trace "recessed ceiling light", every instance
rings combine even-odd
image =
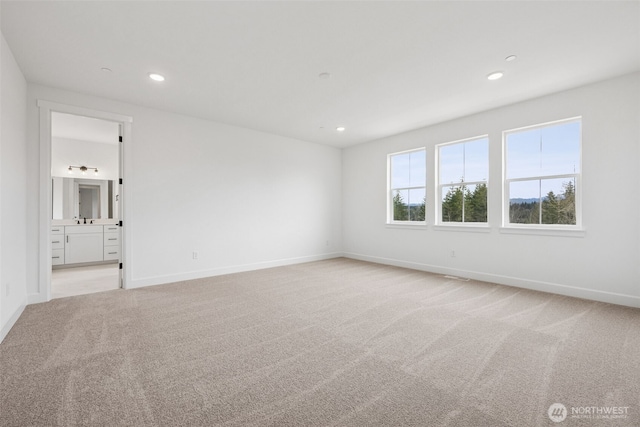
[[[100,69],[102,70],[100,71],[107,72],[112,72],[112,70],[110,68],[104,67]]]
[[[331,74],[327,72],[322,72],[324,73],[320,73],[319,76],[320,79],[325,79],[325,80],[330,78],[331,76]]]
[[[497,80],[503,77],[504,73],[500,71],[495,71],[497,72],[490,73],[487,77],[487,79],[492,80]]]
[[[159,74],[155,73],[149,73],[148,76],[153,80],[159,82],[161,82],[165,80],[165,77]]]
[[[510,55],[505,58],[505,61],[509,62],[513,61],[518,58],[517,57],[516,55]]]
[[[347,129],[343,126],[340,126],[336,128],[336,131],[341,132],[343,132]]]

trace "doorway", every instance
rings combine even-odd
[[[39,293],[32,298],[33,302],[46,301],[55,298],[126,288],[127,278],[125,265],[127,236],[124,228],[125,206],[124,176],[125,141],[130,140],[132,118],[121,115],[43,101],[38,101],[40,112],[41,179],[40,240],[40,270]]]
[[[114,183],[119,182],[121,125],[112,121],[66,113],[52,112],[51,117],[52,231],[52,264],[51,297],[57,298],[118,289],[121,285],[119,266],[119,255],[122,251],[119,226],[119,188]],[[108,188],[116,188],[115,194],[109,193]]]

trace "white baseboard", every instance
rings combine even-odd
[[[268,261],[256,263],[224,267],[213,269],[201,270],[171,275],[156,276],[139,279],[130,280],[126,289],[133,289],[148,286],[158,285],[176,282],[203,278],[222,275],[290,265],[335,258],[344,256],[341,252],[331,253]]]
[[[632,307],[640,308],[640,296],[629,295],[576,287],[547,282],[473,271],[454,269],[446,267],[432,265],[387,258],[351,253],[344,253],[343,257],[359,260],[407,268],[445,275],[450,275],[504,285],[585,299]]]
[[[44,293],[40,294],[41,293],[34,293],[36,294],[31,294],[27,295],[27,305],[40,303],[47,302],[46,296]]]
[[[5,325],[0,330],[0,344],[2,342],[19,318],[23,312],[26,306],[24,301],[16,310],[11,316]]]

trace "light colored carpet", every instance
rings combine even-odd
[[[465,282],[416,271],[344,259],[337,259],[126,291],[119,290],[55,300],[48,303],[28,306],[0,348],[0,426],[211,426],[548,426],[640,426],[640,310],[472,281]],[[555,402],[571,407],[627,407],[627,418],[607,419],[568,418],[559,424],[551,422],[546,411]]]

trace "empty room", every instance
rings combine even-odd
[[[0,426],[640,426],[640,1],[0,1]]]

